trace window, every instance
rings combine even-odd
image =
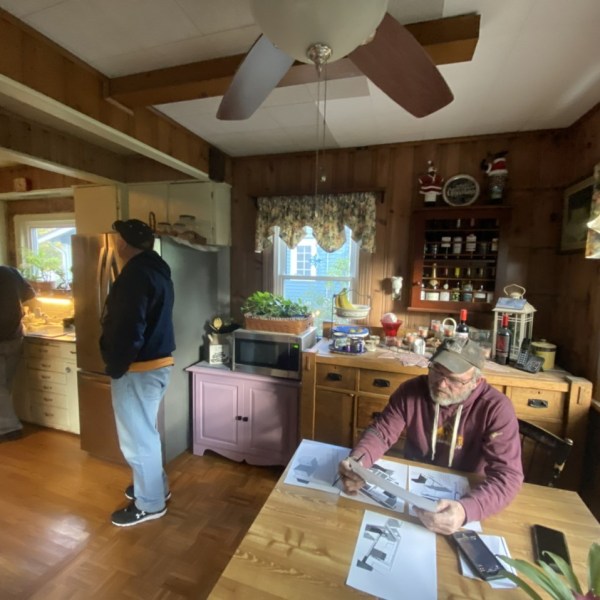
[[[315,312],[315,325],[321,331],[323,321],[333,320],[333,296],[343,288],[355,289],[358,276],[358,244],[352,241],[350,228],[345,227],[346,243],[338,250],[329,254],[320,248],[313,236],[312,228],[306,226],[304,238],[293,251],[279,238],[278,230],[275,231],[273,252],[274,260],[274,292],[294,301],[302,300]]]
[[[15,216],[15,233],[17,260],[17,266],[24,271],[25,277],[55,282],[60,287],[69,288],[72,280],[72,261],[71,236],[76,233],[75,224],[75,216],[71,213],[59,213],[55,214],[19,215]]]

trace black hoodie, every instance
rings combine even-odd
[[[107,298],[102,319],[102,334],[100,340],[101,353],[106,366],[106,373],[116,379],[125,374],[133,362],[142,362],[171,356],[175,346],[172,316],[174,300],[174,294],[170,268],[164,260],[154,251],[145,251],[129,259],[117,278]]]

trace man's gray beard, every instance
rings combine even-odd
[[[443,407],[445,407],[461,403],[465,401],[470,395],[473,390],[472,386],[467,386],[467,388],[461,392],[450,396],[444,395],[442,396],[434,393],[431,385],[429,385],[429,389],[430,395],[434,403],[438,404]]]

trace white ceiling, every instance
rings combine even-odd
[[[365,78],[332,81],[327,85],[327,147],[350,147],[461,136],[567,127],[600,100],[600,0],[390,0],[389,13],[403,23],[476,12],[481,15],[480,38],[472,61],[439,67],[455,96],[453,103],[434,114],[419,120],[398,107]],[[76,55],[106,75],[113,77],[246,52],[260,33],[251,16],[247,0],[29,0],[0,0],[0,6]],[[158,109],[231,156],[313,150],[317,142],[316,84],[275,89],[260,109],[247,121],[222,122],[215,117],[220,97],[161,105]]]

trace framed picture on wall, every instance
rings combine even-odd
[[[564,198],[560,251],[573,251],[585,249],[587,234],[587,223],[590,217],[594,180],[593,176],[568,187],[565,191]]]

